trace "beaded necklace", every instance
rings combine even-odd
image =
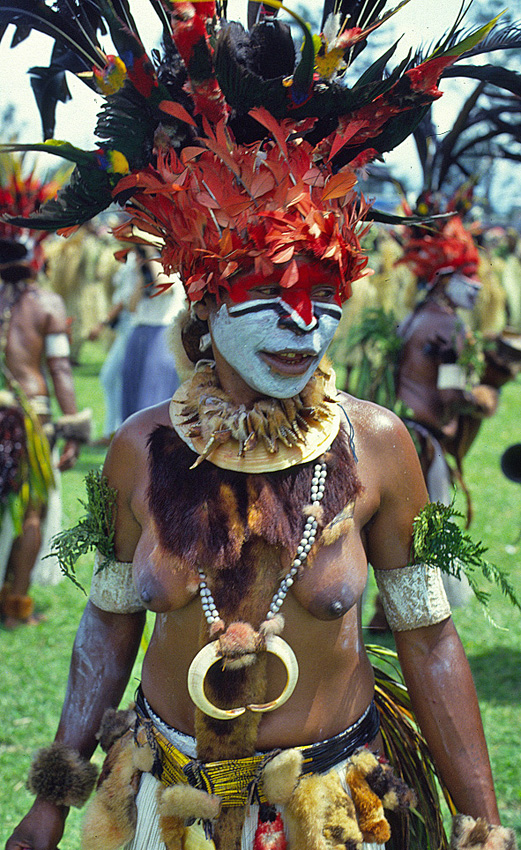
[[[316,517],[313,512],[307,518],[301,540],[297,548],[295,557],[290,568],[282,580],[277,590],[273,595],[266,619],[271,621],[280,610],[289,589],[293,584],[296,576],[302,569],[315,540],[318,526]],[[199,566],[198,570],[200,579],[200,593],[203,612],[208,624],[214,628],[216,624],[222,622],[211,592],[208,586],[207,578],[203,569]],[[323,461],[315,464],[311,487],[311,506],[315,511],[319,507],[325,491],[325,483],[327,476],[327,464]]]
[[[205,714],[220,720],[232,720],[247,711],[263,713],[274,710],[284,704],[293,692],[298,680],[298,663],[292,649],[280,636],[284,621],[279,613],[288,591],[303,568],[316,537],[318,525],[317,516],[325,490],[327,466],[324,460],[315,464],[311,487],[311,509],[291,566],[281,581],[273,596],[265,619],[256,633],[251,626],[245,625],[248,632],[244,646],[243,659],[251,663],[259,652],[268,651],[279,657],[286,668],[287,674],[286,686],[278,698],[262,704],[254,704],[228,709],[219,708],[212,703],[205,693],[205,677],[210,667],[218,661],[225,664],[230,661],[236,662],[236,646],[230,656],[226,649],[226,638],[239,624],[230,624],[226,630],[212,594],[204,570],[199,568],[201,602],[204,615],[213,636],[222,635],[217,640],[213,640],[202,648],[190,665],[187,684],[190,695],[197,707]]]

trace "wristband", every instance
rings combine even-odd
[[[98,770],[96,766],[88,760],[84,758],[74,749],[60,742],[55,742],[49,746],[42,748],[35,754],[29,773],[27,781],[28,790],[42,799],[58,806],[73,806],[79,808],[83,806],[89,797],[95,785]]]
[[[475,819],[468,815],[458,814],[453,818],[452,831],[450,846],[451,850],[518,850],[514,830],[498,825],[491,825],[483,818]]]

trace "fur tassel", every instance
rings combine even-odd
[[[95,796],[89,805],[83,823],[81,850],[116,850],[134,837],[137,820],[137,810],[135,799],[139,786],[140,773],[135,766],[135,747],[131,732],[117,739],[110,749],[105,760]]]
[[[164,806],[163,798],[165,794],[165,788],[160,784],[158,784],[157,791],[157,804],[159,816],[159,826],[161,837],[166,846],[166,850],[183,850],[183,839],[185,831],[185,818],[181,816],[167,812],[168,806]]]
[[[175,784],[164,789],[160,795],[159,808],[160,814],[169,817],[173,816],[188,820],[192,818],[215,821],[220,814],[221,802],[218,796],[209,794],[186,784]]]
[[[286,805],[295,789],[301,774],[303,758],[301,751],[293,749],[283,751],[268,762],[264,769],[262,776],[263,789],[267,800],[274,805]]]
[[[459,814],[454,817],[450,845],[450,850],[517,850],[517,844],[513,830],[501,826],[488,824],[483,818],[474,819],[470,816]]]
[[[286,808],[285,819],[289,837],[289,850],[331,850],[331,847],[341,847],[347,850],[360,850],[363,838],[355,818],[355,809],[349,796],[344,790],[338,775],[334,772],[324,775],[316,774],[304,777],[299,783]]]
[[[82,807],[90,796],[96,782],[97,770],[96,766],[89,761],[80,756],[78,752],[60,742],[55,742],[48,747],[40,749],[35,755],[28,775],[27,788],[33,793],[45,800],[57,805]]]
[[[383,844],[390,839],[390,828],[384,813],[382,801],[371,789],[361,770],[351,763],[347,766],[346,778],[355,808],[358,822],[364,841]]]
[[[132,728],[136,721],[137,717],[132,703],[127,710],[118,710],[110,708],[105,711],[102,718],[100,729],[97,734],[97,738],[103,751],[107,753],[112,745]]]
[[[382,802],[384,809],[402,811],[406,811],[415,806],[417,801],[414,792],[397,776],[389,763],[384,759],[378,758],[367,746],[353,754],[350,761],[360,772],[367,782],[372,791],[379,797]]]

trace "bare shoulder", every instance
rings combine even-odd
[[[67,314],[65,304],[61,296],[52,291],[38,287],[33,289],[29,290],[28,294],[31,299],[31,306],[37,327],[42,335],[67,332]]]
[[[365,497],[373,507],[370,520],[365,527],[368,558],[374,567],[381,569],[401,567],[408,562],[411,540],[413,521],[428,499],[427,492],[416,449],[409,433],[401,419],[392,412],[373,403],[359,400],[351,396],[342,394],[340,401],[353,430],[354,446],[358,461],[358,470],[364,489]]]
[[[51,314],[66,312],[65,304],[61,296],[57,293],[53,291],[38,287],[31,290],[32,296],[42,311]]]
[[[126,484],[138,479],[148,461],[148,444],[150,435],[158,425],[171,425],[168,410],[170,402],[166,401],[136,413],[129,417],[116,432],[111,442],[104,465],[104,471],[110,481],[114,481],[114,486]]]
[[[125,421],[115,434],[108,451],[103,470],[110,486],[116,489],[117,497],[117,510],[115,548],[118,559],[126,562],[132,560],[136,546],[147,518],[147,503],[146,498],[149,477],[148,466],[148,444],[150,435],[157,425],[169,425],[168,401],[154,407],[138,412]]]
[[[416,456],[414,445],[407,429],[402,420],[390,410],[372,402],[358,399],[344,392],[339,392],[339,400],[343,410],[355,433],[357,442],[364,452],[376,452],[380,455],[395,455],[397,450],[408,452],[411,448]]]

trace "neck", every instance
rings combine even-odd
[[[248,408],[252,406],[258,399],[263,397],[258,391],[248,385],[238,373],[221,355],[215,345],[213,348],[213,354],[215,362],[215,370],[221,388],[226,394],[231,402],[236,405],[243,405]]]

